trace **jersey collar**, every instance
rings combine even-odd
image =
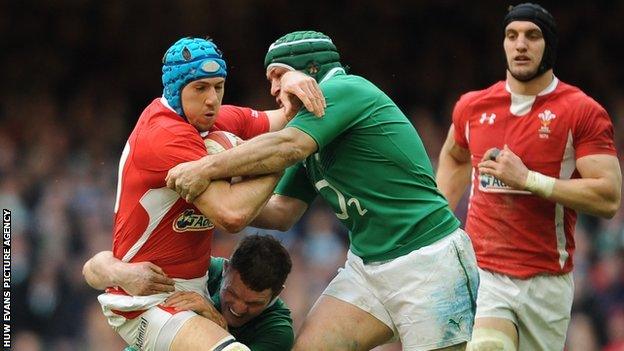
[[[319,82],[319,84],[320,84],[331,78],[339,73],[346,74],[344,68],[340,67],[337,67],[333,68],[329,71],[326,74]]]
[[[168,100],[163,96],[161,96],[160,101],[165,107],[173,112],[175,112],[175,111],[170,105],[168,102]]]
[[[557,77],[553,75],[553,79],[551,82],[547,87],[537,94],[537,96],[541,96],[546,95],[553,92],[556,88],[558,85],[559,81]],[[525,95],[517,94],[512,92],[510,87],[508,81],[505,81],[505,87],[506,91],[513,95],[520,96],[531,96],[529,95]]]

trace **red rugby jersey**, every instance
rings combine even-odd
[[[127,262],[149,261],[159,266],[172,278],[190,279],[204,276],[209,266],[212,230],[214,226],[196,207],[180,198],[176,192],[167,188],[165,180],[168,170],[180,163],[199,159],[207,154],[205,145],[198,131],[169,108],[164,98],[156,98],[142,113],[124,148],[120,161],[113,233],[113,252],[115,257]],[[229,131],[245,139],[269,131],[269,122],[265,113],[233,106],[222,106],[213,129]]]
[[[576,87],[563,83],[556,78],[545,90],[536,96],[524,96],[511,93],[504,80],[484,90],[470,92],[462,96],[453,110],[453,122],[455,130],[455,141],[461,146],[469,149],[473,168],[471,192],[466,229],[471,236],[480,268],[520,278],[526,278],[540,274],[562,274],[572,270],[572,257],[575,247],[573,235],[576,221],[576,211],[523,191],[514,191],[497,179],[489,176],[480,176],[477,166],[488,149],[495,147],[502,149],[505,144],[519,157],[529,169],[559,179],[580,178],[575,162],[579,157],[595,154],[616,155],[614,143],[614,130],[608,114],[599,104]]]

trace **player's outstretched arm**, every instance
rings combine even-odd
[[[150,262],[130,263],[126,263],[114,257],[112,251],[102,251],[95,255],[84,264],[83,269],[83,275],[87,283],[95,289],[102,290],[108,287],[118,286],[131,295],[149,295],[166,292],[170,292],[174,290],[174,281],[166,276],[160,267]]]
[[[455,142],[454,135],[454,126],[451,125],[445,141],[440,152],[438,168],[436,175],[436,180],[438,187],[449,203],[449,205],[453,211],[470,182],[471,164],[470,154],[469,150],[460,146]]]
[[[293,127],[288,127],[280,131],[268,133],[253,138],[239,146],[215,155],[209,155],[197,160],[180,164],[171,169],[167,176],[167,186],[177,192],[188,201],[193,201],[197,195],[190,190],[195,189],[194,184],[204,182],[208,179],[222,179],[236,176],[268,174],[281,171],[293,164],[306,158],[317,150],[317,144],[309,135]]]
[[[278,181],[281,176],[281,172],[262,176],[246,178],[237,183],[233,184],[227,181],[220,180],[211,182],[208,188],[199,196],[195,200],[193,204],[219,228],[231,233],[235,233],[239,232],[243,229],[256,217],[271,195]]]
[[[259,228],[272,229],[282,231],[287,231],[296,223],[297,223],[308,208],[308,204],[296,198],[275,194],[274,193],[259,214],[249,225]]]

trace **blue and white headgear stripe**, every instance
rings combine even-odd
[[[163,58],[162,75],[163,91],[163,95],[167,100],[170,106],[180,115],[185,117],[181,102],[181,91],[190,82],[204,78],[223,77],[227,77],[227,66],[221,52],[213,42],[209,40],[198,38],[184,38],[179,40],[168,49]]]

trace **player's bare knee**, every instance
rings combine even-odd
[[[518,351],[512,339],[505,333],[495,329],[485,328],[478,328],[474,330],[472,339],[467,346],[466,351]]]

